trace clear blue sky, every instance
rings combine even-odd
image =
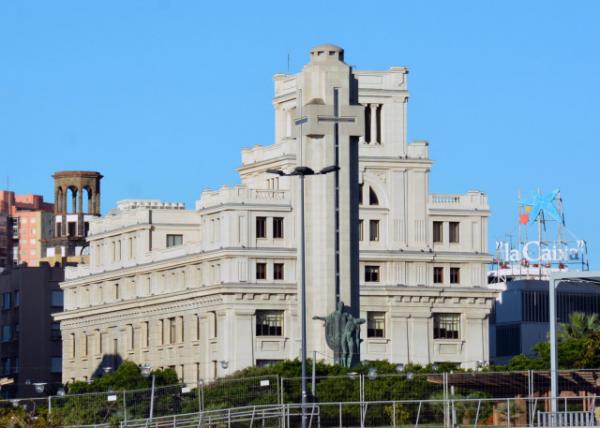
[[[155,198],[170,201],[184,201],[191,208],[203,188],[238,183],[235,168],[240,164],[240,147],[273,143],[272,74],[287,71],[287,56],[291,54],[291,71],[296,73],[307,60],[309,47],[328,41],[345,47],[347,62],[363,69],[383,69],[395,65],[410,68],[409,138],[429,140],[431,157],[436,161],[431,176],[431,192],[459,193],[475,187],[488,193],[492,209],[490,242],[516,229],[517,191],[562,189],[569,227],[590,244],[592,267],[599,267],[600,241],[598,184],[600,119],[600,1],[457,1],[297,2],[140,0],[136,1],[2,1],[0,9],[0,189],[9,175],[11,189],[21,193],[41,193],[52,200],[52,172],[67,169],[91,169],[103,172],[103,212],[115,206],[117,200],[127,198]]]

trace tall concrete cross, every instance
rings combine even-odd
[[[316,119],[318,124],[329,123],[333,123],[333,135],[334,165],[339,168],[339,125],[345,123],[356,123],[357,119],[354,117],[344,117],[340,116],[339,101],[339,88],[333,87],[333,115],[327,116],[318,115]],[[339,169],[334,172],[335,208],[335,294],[336,306],[340,299],[340,220],[339,203],[340,199],[339,190]],[[308,122],[308,118],[305,116],[295,121],[296,125],[301,127],[300,137],[302,134],[302,125]]]
[[[339,169],[335,174],[310,178],[305,184],[306,242],[305,250],[306,260],[307,317],[310,321],[313,316],[324,316],[336,310],[337,302],[343,301],[353,315],[358,318],[360,309],[358,227],[358,138],[364,132],[364,107],[358,105],[358,86],[350,67],[343,62],[343,49],[330,45],[322,45],[311,50],[311,61],[298,76],[297,119],[295,123],[300,127],[299,150],[303,164],[317,171],[326,166],[336,165]],[[308,324],[308,352],[315,350],[332,355],[326,344],[324,330],[321,322],[315,321]]]

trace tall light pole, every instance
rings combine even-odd
[[[154,403],[155,387],[155,380],[156,376],[152,373],[151,369],[152,369],[150,365],[148,364],[144,364],[140,366],[142,376],[146,377],[146,378],[151,375],[152,376],[151,393],[150,401],[149,418],[150,422],[153,418]]]
[[[302,428],[306,428],[307,424],[307,417],[305,408],[307,400],[306,371],[306,350],[307,346],[306,333],[306,274],[305,251],[305,213],[304,190],[304,182],[305,176],[312,175],[322,175],[338,171],[339,167],[335,165],[322,168],[319,172],[315,173],[312,169],[306,166],[297,166],[291,173],[286,173],[281,170],[275,169],[267,169],[267,173],[275,174],[281,176],[300,176],[300,207],[299,211],[300,219],[300,254],[301,262],[300,271],[301,275],[300,284],[300,307],[301,329],[301,392],[302,414]]]

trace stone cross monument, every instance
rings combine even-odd
[[[298,165],[307,166],[316,171],[328,166],[336,165],[340,169],[332,174],[307,178],[305,186],[306,246],[307,331],[308,337],[307,352],[317,351],[330,355],[334,352],[327,345],[326,331],[322,323],[312,319],[334,313],[341,301],[344,312],[358,321],[360,308],[359,297],[358,180],[358,138],[364,133],[364,107],[358,105],[358,84],[349,65],[344,62],[343,49],[332,45],[320,45],[310,51],[310,61],[298,76],[296,118],[298,141]],[[358,345],[353,353],[353,361],[358,361]],[[342,356],[336,351],[335,359],[342,363]]]

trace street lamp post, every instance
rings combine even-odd
[[[304,190],[304,180],[306,175],[323,175],[329,173],[338,171],[339,167],[336,164],[322,168],[319,172],[315,173],[312,169],[306,166],[297,166],[291,173],[286,173],[278,169],[267,169],[267,173],[275,174],[281,176],[300,176],[300,207],[299,211],[300,219],[300,253],[301,263],[300,270],[301,274],[300,289],[300,306],[301,328],[301,386],[302,420],[302,428],[306,428],[307,424],[307,417],[305,408],[307,400],[306,371],[306,349],[307,345],[306,334],[306,281],[305,244],[305,213]]]
[[[151,392],[150,404],[149,415],[150,422],[153,418],[154,403],[155,389],[155,379],[156,375],[151,372],[151,366],[148,364],[144,364],[140,366],[141,372],[142,375],[147,378],[148,376],[152,375]]]

